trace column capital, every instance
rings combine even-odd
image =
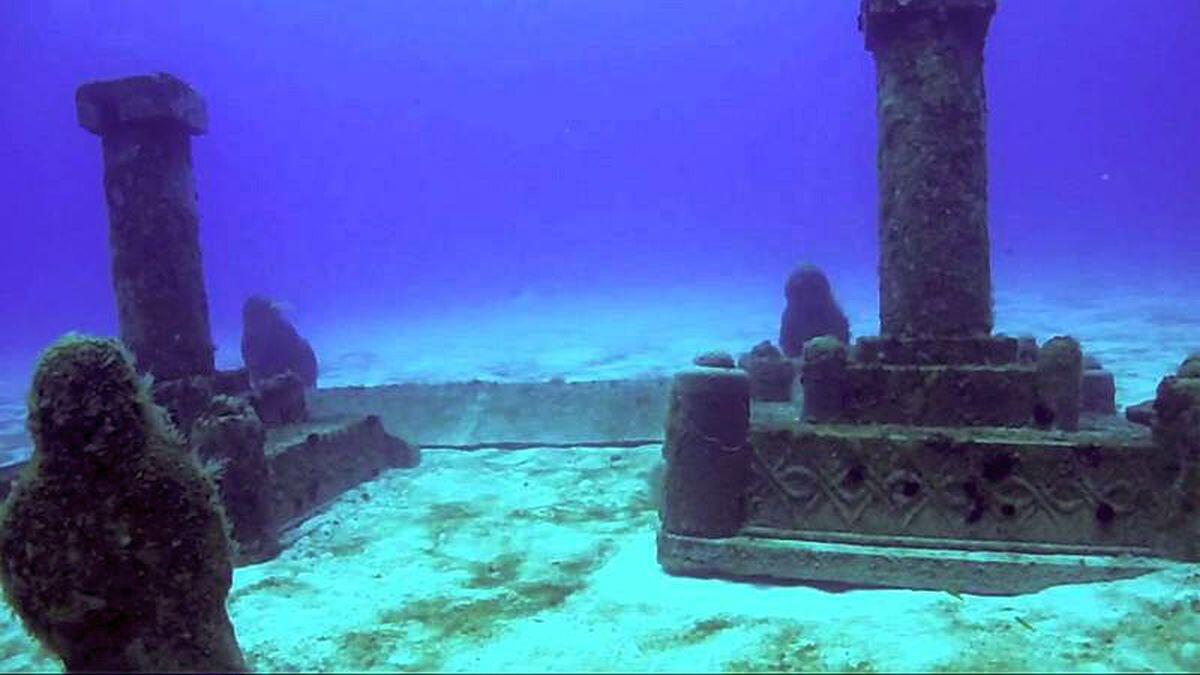
[[[858,21],[859,30],[864,33],[867,50],[873,51],[878,47],[884,35],[900,23],[919,16],[968,17],[976,21],[982,21],[984,30],[997,8],[997,0],[861,0]]]
[[[79,86],[75,95],[78,122],[84,129],[101,136],[123,127],[159,122],[167,122],[177,124],[192,136],[206,133],[208,124],[206,105],[202,97],[183,81],[167,73],[158,73],[89,83]]]

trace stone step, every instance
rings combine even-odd
[[[1008,595],[1037,592],[1051,586],[1122,579],[1181,565],[1174,561],[1119,552],[1096,552],[1052,553],[985,551],[929,546],[911,546],[895,542],[883,546],[851,541],[836,542],[744,536],[721,539],[706,539],[661,532],[658,537],[658,561],[666,571],[673,574],[816,583],[844,587],[884,587],[991,595]]]
[[[855,363],[846,366],[845,375],[843,421],[860,424],[907,424],[933,426],[999,426],[1024,427],[1033,425],[1037,419],[1036,371],[1034,367],[1022,365],[890,365],[874,363]]]

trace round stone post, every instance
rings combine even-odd
[[[206,132],[207,116],[204,101],[187,84],[166,73],[85,84],[75,92],[79,125],[102,137],[105,193],[108,209],[113,280],[121,339],[134,353],[139,371],[152,373],[159,381],[212,373],[215,368],[198,234],[197,200],[192,170],[190,136]]]
[[[987,170],[985,150],[985,97],[982,52],[988,28],[997,0],[862,0],[859,23],[876,64],[880,209],[880,333],[900,337],[947,337],[990,334],[993,326],[987,221]]]
[[[663,530],[672,534],[713,538],[734,536],[743,524],[745,494],[750,468],[750,446],[748,440],[750,416],[750,381],[744,370],[698,367],[678,373],[673,380],[664,447],[666,462],[661,513]]]

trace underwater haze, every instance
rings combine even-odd
[[[579,292],[654,297],[663,288],[728,289],[776,312],[788,269],[803,259],[824,267],[853,315],[868,317],[855,333],[874,333],[876,244],[874,66],[855,29],[857,3],[845,1],[533,2],[98,2],[41,0],[0,6],[3,176],[0,199],[7,207],[0,261],[5,361],[21,363],[66,329],[115,334],[99,141],[76,124],[73,91],[87,81],[165,70],[190,83],[209,103],[210,131],[193,142],[206,280],[220,363],[235,362],[240,303],[253,292],[284,301],[309,333],[352,320],[411,316],[492,301]],[[1194,74],[1200,65],[1200,3],[1007,0],[994,19],[987,50],[992,257],[997,292],[1023,285],[1059,291],[1081,272],[1121,287],[1152,275],[1168,286],[1190,283],[1200,265],[1200,124]]]
[[[949,93],[946,109],[909,115],[882,146],[918,196],[887,229],[893,323],[951,339],[859,342],[852,399],[845,352],[836,340],[789,362],[761,343],[781,336],[785,282],[825,272],[839,307],[819,292],[822,329],[853,339],[880,334],[880,176],[875,62],[857,26],[858,0],[0,0],[0,488],[24,471],[0,510],[0,582],[35,556],[69,561],[60,568],[26,564],[28,578],[68,579],[96,571],[60,540],[79,532],[138,565],[119,568],[173,571],[139,530],[114,517],[91,528],[116,503],[154,504],[139,468],[119,500],[92,498],[128,468],[79,471],[60,461],[55,479],[86,496],[21,522],[16,504],[54,483],[39,460],[20,468],[34,451],[25,410],[151,459],[185,439],[218,485],[235,544],[224,605],[247,667],[256,671],[1200,671],[1200,558],[1185,461],[1194,444],[1200,354],[1200,0],[1001,0],[985,39],[991,302],[995,333],[1035,339],[987,341],[982,248],[962,245],[963,255],[913,262],[923,243],[980,226],[974,88]],[[164,431],[110,342],[63,341],[61,355],[85,345],[114,383],[70,378],[25,402],[39,351],[66,332],[119,333],[99,137],[79,127],[75,91],[84,83],[169,72],[208,104],[206,134],[191,137],[200,242],[218,374],[209,362],[159,379],[182,436]],[[140,352],[145,362],[172,336],[170,359],[208,361],[202,315],[154,313],[162,297],[144,283],[191,251],[174,243],[139,276],[122,269],[126,329],[171,326]],[[18,598],[0,604],[0,671],[58,671]],[[730,547],[728,575],[756,583],[689,577],[686,543]],[[73,587],[50,613],[73,621],[109,601]],[[255,294],[258,349],[243,359],[243,306]],[[824,551],[794,570],[770,549]],[[152,511],[173,551],[179,542],[170,516]],[[195,275],[172,296],[199,305]],[[962,138],[923,133],[965,119]],[[927,214],[969,205],[945,228]],[[172,224],[148,208],[128,221]],[[47,457],[49,431],[39,432],[35,458]]]

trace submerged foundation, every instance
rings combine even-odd
[[[1164,380],[1155,409],[1174,411],[1169,420],[1157,415],[1153,432],[1114,416],[1110,373],[1091,368],[1086,385],[1080,344],[1068,336],[1055,337],[1039,347],[993,334],[986,211],[985,102],[981,55],[995,0],[862,0],[860,24],[877,66],[880,204],[880,337],[861,338],[850,348],[827,336],[806,343],[800,375],[802,396],[790,405],[756,401],[744,420],[725,421],[727,429],[750,429],[740,440],[724,439],[725,457],[717,464],[705,444],[686,437],[666,439],[667,476],[680,475],[675,466],[709,466],[709,471],[686,471],[689,484],[666,494],[665,515],[717,493],[728,507],[715,516],[711,527],[664,518],[658,539],[658,562],[670,573],[1007,594],[1032,591],[1056,584],[1121,578],[1196,558],[1193,467],[1200,438],[1200,395],[1174,377]],[[689,370],[674,381],[673,402],[690,398],[698,373]],[[732,474],[724,470],[734,459],[749,469]]]

